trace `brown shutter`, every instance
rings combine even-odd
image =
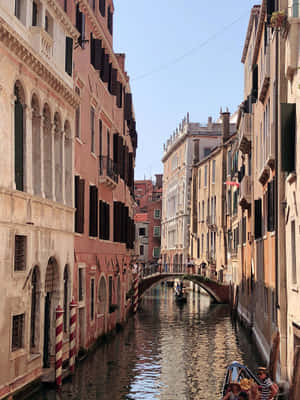
[[[132,95],[131,93],[127,93],[125,94],[124,103],[124,117],[127,121],[131,119],[132,111]]]
[[[75,203],[76,211],[75,218],[76,216],[76,220],[77,227],[75,224],[75,231],[78,233],[84,233],[84,208],[85,200],[84,202],[85,196],[85,183],[84,179],[78,179],[80,178],[75,176],[75,197],[77,191],[77,205],[76,202],[76,196],[75,199]],[[77,185],[76,182],[76,178],[77,178]]]
[[[70,37],[66,37],[66,43],[65,62],[65,71],[71,76],[72,76],[73,60],[73,39]]]
[[[118,91],[117,78],[117,70],[118,69],[112,68],[111,75],[111,93],[115,96],[117,96]]]
[[[261,238],[262,234],[262,200],[260,199],[256,200],[255,201],[255,239]]]
[[[103,82],[109,82],[109,56],[108,54],[104,54],[103,62],[102,65],[101,74],[101,78]]]
[[[79,225],[79,212],[78,208],[79,200],[79,183],[80,179],[79,176],[75,176],[75,183],[74,187],[75,191],[75,232],[80,232],[78,231]]]
[[[116,85],[117,89],[117,92],[116,103],[119,108],[123,107],[122,106],[123,92],[123,85],[119,82],[118,81]]]
[[[95,69],[100,70],[102,65],[102,44],[101,40],[97,39],[95,39],[93,40],[94,44],[94,65]]]
[[[89,235],[93,237],[97,237],[98,235],[98,190],[96,186],[90,186],[90,219],[89,217],[90,222]]]

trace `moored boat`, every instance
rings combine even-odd
[[[226,395],[228,387],[232,382],[238,382],[242,387],[244,382],[244,384],[245,384],[253,382],[257,384],[257,385],[261,385],[260,381],[256,376],[250,369],[243,365],[238,362],[234,361],[227,368],[223,386],[222,393],[222,398]]]
[[[183,292],[177,293],[175,291],[175,298],[176,302],[183,303],[187,302],[187,294]]]

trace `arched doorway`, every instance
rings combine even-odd
[[[98,287],[98,314],[100,314],[100,316],[103,316],[104,323],[104,327],[103,328],[105,332],[106,330],[106,319],[108,306],[107,299],[107,291],[106,282],[104,276],[102,276]]]
[[[39,266],[34,266],[31,279],[31,305],[30,328],[30,353],[38,353],[39,351],[40,335],[40,331],[39,327],[40,323],[40,289],[41,291],[40,282],[40,275]]]
[[[44,339],[43,362],[43,368],[50,368],[50,355],[55,355],[55,313],[56,307],[59,302],[59,280],[58,265],[54,257],[50,257],[47,267],[46,271],[45,284],[45,298],[44,321]]]

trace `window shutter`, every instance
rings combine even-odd
[[[37,6],[36,2],[33,1],[32,6],[32,26],[37,26]]]
[[[258,66],[256,63],[253,67],[252,76],[252,93],[251,91],[252,98],[252,102],[256,102],[258,94]]]
[[[110,205],[106,203],[105,205],[106,207],[106,240],[110,240]]]
[[[79,176],[75,176],[75,187],[74,185],[75,193],[75,232],[79,232],[79,206],[78,208],[79,202],[79,183],[80,179]]]
[[[112,95],[112,63],[109,63],[108,70],[108,90]]]
[[[97,237],[98,235],[98,190],[96,186],[90,186],[90,226],[89,235],[93,237]]]
[[[24,190],[24,137],[23,114],[23,105],[17,100],[15,103],[15,110],[14,117],[15,127],[15,179],[16,189],[22,191]]]
[[[72,76],[73,58],[73,39],[69,37],[66,37],[66,45],[65,64],[65,71],[71,76]]]
[[[95,59],[94,64],[95,69],[99,70],[101,69],[102,61],[102,41],[98,39],[94,39],[94,50],[95,52],[94,61]]]
[[[272,181],[268,183],[268,215],[267,228],[269,232],[273,232],[275,228],[275,199],[274,195],[275,191],[274,192],[275,184],[275,180],[273,179]]]
[[[114,242],[117,242],[117,202],[114,202],[113,205],[113,220],[114,218],[113,225],[114,229],[113,236]]]
[[[111,93],[115,96],[117,96],[118,89],[117,80],[117,69],[113,68],[112,67],[111,76]]]
[[[296,144],[295,140],[296,120],[296,104],[293,103],[289,104],[285,103],[281,103],[281,153],[282,171],[291,172],[295,170],[295,152]]]
[[[261,238],[262,234],[262,200],[260,199],[256,200],[255,201],[255,239]]]
[[[109,56],[108,54],[104,54],[103,59],[101,72],[100,76],[101,76],[102,81],[107,83],[109,80]]]
[[[124,105],[124,116],[125,120],[130,120],[131,118],[132,100],[132,95],[131,93],[127,93],[125,94]]]
[[[99,10],[102,16],[105,17],[105,11],[106,7],[105,4],[105,0],[99,0]]]
[[[116,86],[117,93],[116,102],[117,105],[120,109],[122,106],[123,91],[123,87],[121,83],[117,81]]]
[[[114,165],[116,169],[118,174],[119,174],[118,160],[119,154],[118,146],[119,144],[119,137],[118,133],[115,133],[113,136],[113,157]]]
[[[84,196],[85,182],[84,180],[79,178],[79,176],[75,176],[75,205],[76,209],[75,216],[75,231],[78,233],[84,233]],[[77,195],[77,199],[76,201],[76,197]]]

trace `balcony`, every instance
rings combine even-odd
[[[31,26],[30,30],[32,34],[32,45],[35,50],[44,57],[45,57],[47,61],[51,60],[53,56],[53,40],[51,36],[45,31],[43,27],[37,26]]]
[[[244,209],[249,209],[251,206],[251,177],[249,176],[244,176],[241,182],[240,187],[240,191],[239,202],[240,206]]]
[[[252,119],[252,115],[249,113],[244,113],[240,124],[239,131],[239,148],[243,154],[244,153],[249,154],[251,150],[251,135]]]
[[[260,89],[259,100],[263,103],[265,99],[267,91],[269,87],[270,83],[270,46],[267,46],[263,65],[262,64],[261,74]]]
[[[110,188],[114,188],[117,186],[118,180],[118,176],[116,166],[114,162],[106,156],[100,156],[99,159],[99,181],[101,184],[105,184],[106,186]]]

